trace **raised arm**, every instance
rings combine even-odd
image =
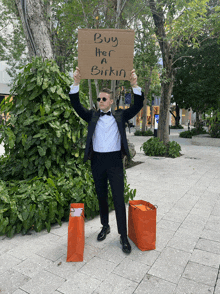
[[[89,122],[91,119],[92,114],[92,110],[89,110],[82,106],[79,100],[79,86],[81,78],[80,71],[80,70],[77,66],[75,71],[73,75],[74,79],[74,84],[71,86],[69,94],[70,100],[73,107],[77,113],[81,118],[87,122]]]

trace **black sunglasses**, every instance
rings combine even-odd
[[[97,101],[100,102],[101,100],[102,99],[104,102],[108,99],[104,97],[103,98],[97,98]]]

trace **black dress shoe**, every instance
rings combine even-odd
[[[107,226],[103,226],[102,230],[101,231],[98,235],[97,240],[100,241],[104,240],[106,237],[106,235],[110,233],[110,226],[109,225]]]
[[[122,245],[122,251],[125,253],[130,254],[131,252],[131,247],[129,242],[127,238],[123,238],[123,240],[121,236],[120,237],[120,242]]]

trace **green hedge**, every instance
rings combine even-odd
[[[145,155],[152,156],[163,156],[175,158],[180,156],[181,147],[178,143],[174,141],[168,142],[168,144],[166,146],[163,141],[160,141],[160,139],[156,137],[157,138],[150,138],[148,141],[144,142],[140,149],[141,151],[143,148]]]
[[[144,132],[140,130],[136,130],[134,134],[136,136],[153,136],[154,135],[152,131],[150,129],[146,131],[144,131]]]
[[[194,128],[193,129],[186,131],[180,133],[179,136],[179,137],[186,138],[193,138],[191,137],[197,135],[201,134],[205,134],[208,132],[202,128],[198,129]]]
[[[99,207],[94,185],[90,171],[86,170],[81,176],[70,179],[68,179],[64,176],[57,179],[48,178],[46,179],[36,177],[28,181],[0,181],[0,235],[6,235],[11,238],[16,233],[20,233],[25,234],[32,229],[38,232],[45,228],[50,232],[51,224],[57,223],[61,226],[61,221],[68,221],[69,217],[69,209],[70,203],[84,203],[85,207],[85,216],[87,219],[92,218],[99,214]],[[137,191],[129,188],[130,184],[127,184],[127,177],[124,169],[125,190],[124,195],[125,203],[128,203],[129,199],[134,199]],[[109,205],[109,210],[114,209],[113,199],[109,183],[108,181],[108,187],[109,195],[108,199]]]

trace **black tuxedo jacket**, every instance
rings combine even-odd
[[[72,106],[80,117],[88,123],[88,132],[87,136],[86,147],[84,157],[84,162],[92,158],[94,150],[93,151],[92,137],[95,130],[96,125],[100,115],[100,110],[97,111],[93,109],[89,110],[82,106],[79,100],[79,92],[75,94],[69,94]],[[144,95],[142,91],[142,95],[134,95],[134,104],[129,108],[124,110],[122,109],[116,110],[112,110],[112,113],[117,123],[118,127],[121,137],[121,147],[122,159],[126,154],[129,160],[130,158],[129,150],[128,146],[125,129],[125,123],[133,117],[143,108]]]

